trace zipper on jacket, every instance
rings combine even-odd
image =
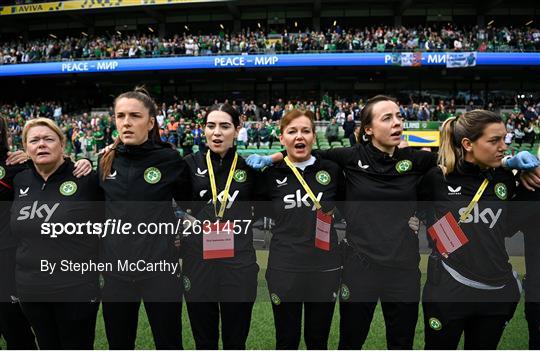
[[[41,191],[43,191],[44,190],[47,184],[47,182],[45,182],[42,184]]]

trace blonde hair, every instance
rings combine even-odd
[[[59,138],[62,145],[66,145],[66,138],[64,134],[60,128],[55,122],[48,118],[41,117],[27,121],[23,129],[22,134],[22,141],[24,146],[26,147],[28,133],[31,128],[39,126],[43,126],[48,128],[54,132]]]
[[[438,155],[438,166],[442,169],[444,176],[454,171],[459,164],[464,159],[465,151],[461,144],[462,140],[466,138],[474,142],[481,137],[487,125],[493,123],[503,123],[502,117],[490,111],[477,109],[467,112],[461,116],[448,118],[443,124],[441,130],[441,142]]]

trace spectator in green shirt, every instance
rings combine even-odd
[[[83,157],[89,159],[90,159],[90,157],[96,153],[96,143],[92,135],[92,131],[91,130],[87,130],[85,136],[81,138],[81,141],[83,153]]]
[[[329,144],[330,143],[334,141],[338,141],[339,126],[337,125],[336,120],[335,118],[332,118],[330,123],[327,127],[325,135],[328,140]]]
[[[180,141],[180,144],[182,148],[184,157],[192,153],[193,153],[194,137],[191,131],[191,127],[188,123],[185,127],[185,128],[184,132]]]
[[[105,147],[105,137],[103,131],[102,131],[100,126],[99,125],[95,127],[95,132],[94,130],[93,137],[94,139],[96,144],[96,148],[97,152],[98,152]]]

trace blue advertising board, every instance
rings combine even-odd
[[[323,53],[317,54],[236,55],[220,56],[199,56],[123,59],[111,59],[80,61],[70,61],[0,65],[0,77],[66,74],[98,73],[103,72],[122,72],[168,70],[214,69],[237,69],[242,68],[251,69],[297,67],[360,66],[395,66],[406,67],[431,66],[447,66],[447,59],[451,53],[415,53],[416,59],[413,66],[410,62],[410,53]],[[475,66],[540,66],[540,53],[474,53],[476,59]]]

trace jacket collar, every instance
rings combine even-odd
[[[484,169],[473,163],[464,160],[460,160],[458,163],[457,169],[460,174],[467,175],[473,175],[480,176],[489,180],[493,179],[493,173],[494,169],[492,168],[486,168]]]
[[[320,166],[320,158],[316,156],[314,164],[311,165],[306,167],[304,171],[304,172],[309,170],[312,168],[318,169]],[[274,167],[279,168],[289,169],[289,168],[285,161],[283,160],[274,165]],[[312,154],[311,156],[313,156]]]
[[[236,152],[237,151],[236,146],[232,146],[234,147],[229,148],[222,159],[218,153],[213,152],[212,150],[208,149],[208,151],[206,151],[210,153],[211,160],[215,162],[218,162],[222,160],[228,162],[232,162],[233,159]],[[205,156],[206,158],[206,153]]]
[[[400,153],[399,149],[400,148],[396,147],[392,156],[389,154],[380,150],[376,147],[370,142],[368,142],[365,148],[368,154],[375,160],[384,162],[393,161],[397,160]]]
[[[74,169],[74,164],[71,159],[66,157],[63,162],[58,168],[58,169],[49,176],[46,182],[48,183],[53,182],[58,179],[63,179],[67,175],[71,175]],[[30,169],[31,169],[35,176],[44,181],[43,177],[39,174],[34,163],[30,161],[28,161]]]

